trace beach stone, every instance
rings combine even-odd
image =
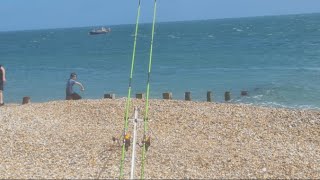
[[[181,179],[186,177],[192,179],[320,179],[319,168],[320,150],[319,134],[320,110],[308,110],[262,107],[242,104],[198,102],[179,100],[159,100],[151,99],[149,103],[148,120],[148,129],[144,136],[144,127],[141,123],[137,126],[136,177],[138,178],[141,172],[141,149],[145,136],[152,138],[152,144],[146,153],[145,173],[145,179]],[[43,103],[31,103],[26,106],[15,104],[7,104],[1,108],[0,121],[0,179],[119,179],[119,167],[122,154],[124,135],[124,115],[127,99],[120,98],[111,101],[107,99],[68,101],[54,101]],[[133,123],[134,107],[145,107],[145,102],[138,99],[132,99],[128,114],[129,119],[126,133],[133,134]],[[124,169],[124,179],[129,179],[130,173],[132,143],[125,154]],[[138,119],[143,119],[144,109],[139,111]]]

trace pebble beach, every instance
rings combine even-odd
[[[149,129],[147,134],[151,139],[151,145],[147,152],[145,168],[145,179],[180,179],[184,178],[201,179],[245,179],[249,178],[278,179],[320,179],[320,110],[287,109],[255,106],[242,104],[197,102],[173,100],[158,100],[154,99],[150,101],[149,118]],[[75,101],[55,101],[43,103],[32,103],[24,105],[11,104],[0,107],[0,179],[100,179],[112,179],[119,178],[119,170],[121,155],[121,142],[124,126],[125,98],[118,99],[83,100]],[[141,150],[141,144],[143,125],[138,124],[138,140],[135,177],[140,178]],[[133,99],[129,115],[133,118],[133,107],[139,107],[139,119],[143,116],[145,109],[145,100]],[[124,169],[124,179],[130,178],[130,172],[132,144],[126,154]],[[130,120],[128,132],[132,134],[133,124]]]

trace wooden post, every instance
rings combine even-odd
[[[137,99],[144,99],[145,98],[145,94],[143,93],[137,93],[136,96]]]
[[[241,91],[241,96],[247,96],[248,95],[248,91]]]
[[[115,94],[104,94],[104,98],[111,99],[115,99]]]
[[[167,99],[171,100],[172,98],[172,93],[170,92],[165,92],[167,93],[163,93],[163,99]]]
[[[23,96],[22,105],[30,103],[30,97],[28,96],[24,97]]]
[[[187,101],[191,101],[191,92],[185,92],[185,100]]]
[[[231,93],[228,91],[226,91],[225,94],[225,101],[230,101],[231,97]]]
[[[212,92],[211,91],[207,91],[207,102],[212,102]]]

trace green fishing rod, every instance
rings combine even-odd
[[[155,26],[156,14],[156,10],[157,4],[156,0],[154,0],[154,10],[153,17],[152,30],[152,34],[150,46],[149,67],[148,65],[148,77],[147,81],[146,96],[145,108],[144,121],[144,126],[143,145],[142,153],[141,168],[141,179],[144,179],[144,177],[145,162],[146,156],[147,144],[148,140],[150,144],[150,137],[148,137],[147,138],[146,133],[148,129],[148,121],[149,103],[150,84],[151,69],[152,65],[153,46],[154,36]],[[148,147],[150,145],[149,143]]]
[[[129,80],[128,95],[126,103],[125,118],[124,129],[123,136],[122,153],[120,165],[120,174],[119,179],[123,179],[123,174],[125,155],[125,138],[127,133],[128,127],[128,121],[129,111],[131,100],[131,91],[132,79],[133,75],[135,58],[136,50],[136,45],[138,30],[139,26],[140,8],[140,1],[142,0],[139,0],[137,14],[135,32],[134,39],[134,43],[132,57],[131,68]]]

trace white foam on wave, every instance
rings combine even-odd
[[[263,95],[256,95],[251,98],[255,99],[259,99],[258,100],[262,99]]]
[[[243,30],[238,28],[234,28],[232,29],[238,32],[242,32]]]
[[[260,95],[257,95],[241,97],[234,99],[233,102],[247,104],[251,105],[255,105],[267,107],[278,108],[299,109],[314,110],[320,110],[320,107],[316,105],[296,104],[288,104],[279,102],[269,101],[268,100],[264,98],[264,94],[258,94]],[[269,94],[272,90],[266,90],[266,92],[265,94]]]
[[[320,71],[320,67],[249,67],[247,68],[226,68],[226,70],[297,70],[314,71]],[[216,69],[218,69],[217,67]]]
[[[180,38],[174,35],[168,35],[169,38],[175,39],[179,39]]]
[[[137,37],[147,37],[147,35],[145,34],[137,34]],[[129,35],[132,37],[133,37],[136,35],[134,34]]]
[[[300,69],[307,70],[316,71],[320,71],[320,67],[305,67],[307,68],[302,68]]]
[[[262,102],[260,103],[253,103],[255,104],[268,107],[282,108],[297,109],[302,109],[311,110],[311,109],[315,110],[319,110],[320,108],[320,107],[315,106],[311,105],[286,105],[274,102]]]

